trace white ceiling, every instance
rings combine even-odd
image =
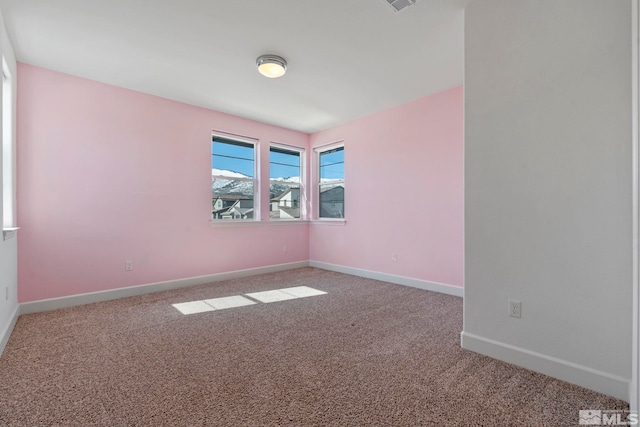
[[[0,0],[0,6],[19,61],[58,71],[310,133],[461,84],[463,77],[463,8],[472,0],[419,0],[416,5],[397,13],[383,0]],[[255,59],[266,52],[281,55],[288,61],[288,73],[281,79],[267,79],[256,72]]]

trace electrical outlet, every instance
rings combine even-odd
[[[398,255],[395,251],[392,255],[392,260],[395,262],[399,261],[398,260]]]
[[[125,271],[133,271],[133,262],[132,260],[129,260],[125,261]]]
[[[288,252],[288,248],[285,244],[282,249],[283,253],[287,253]]]
[[[512,300],[508,300],[508,314],[510,317],[521,318],[521,303],[520,301]]]

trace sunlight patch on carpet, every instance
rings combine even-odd
[[[172,304],[175,308],[179,310],[183,315],[200,313],[215,310],[215,308],[203,301],[194,301],[190,302]]]
[[[326,294],[326,292],[305,286],[301,286],[299,287],[283,288],[283,289],[259,292],[246,294],[246,295],[263,303],[269,303],[306,297],[321,295]]]
[[[285,292],[300,298],[305,297],[315,296],[327,294],[327,292],[315,289],[310,287],[304,286],[300,286],[296,287],[286,288],[279,290]]]
[[[242,296],[234,296],[217,298],[205,300],[203,301],[205,302],[213,307],[218,310],[223,309],[239,307],[249,305],[256,304],[256,302]]]
[[[172,304],[173,307],[180,311],[183,315],[194,314],[212,311],[232,308],[262,303],[270,303],[314,296],[327,294],[327,292],[305,286],[287,288],[250,293],[240,295],[203,300]]]
[[[265,291],[245,294],[248,296],[263,303],[269,303],[282,301],[299,298],[295,296],[280,290],[268,290],[270,291]]]

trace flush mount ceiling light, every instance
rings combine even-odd
[[[393,8],[395,12],[399,12],[404,9],[415,4],[417,0],[386,0],[389,5]]]
[[[287,66],[286,60],[279,56],[270,54],[268,55],[263,55],[257,58],[256,64],[260,73],[265,76],[269,78],[277,78],[282,76],[285,74]]]

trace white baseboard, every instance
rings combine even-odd
[[[463,297],[463,288],[439,283],[432,282],[395,275],[356,268],[315,261],[309,261],[309,266],[341,273],[397,284],[442,293],[460,297]]]
[[[0,354],[1,356],[8,342],[10,336],[14,328],[18,318],[21,313],[20,310],[20,305],[16,305],[11,317],[6,326],[0,335]]]
[[[565,381],[583,387],[629,402],[629,379],[593,369],[567,361],[479,336],[462,331],[461,336],[462,348],[469,350],[509,363]]]
[[[26,314],[47,311],[74,306],[111,300],[121,298],[141,295],[150,293],[207,284],[220,281],[301,268],[310,266],[307,261],[298,262],[227,272],[182,279],[173,280],[115,289],[42,300],[24,303],[20,304],[20,314]]]

